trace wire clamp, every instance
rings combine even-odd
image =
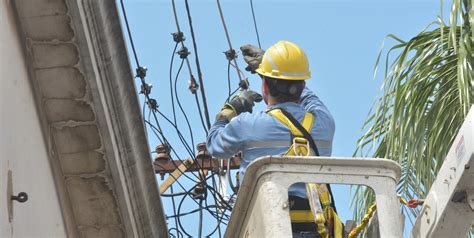
[[[141,89],[140,94],[149,95],[151,92],[152,86],[153,88],[152,84],[144,83],[142,84],[141,85]]]
[[[244,90],[247,90],[249,87],[249,82],[247,78],[244,79],[239,82],[239,87]]]
[[[197,199],[202,200],[205,198],[205,193],[204,195],[205,190],[203,184],[201,184],[201,183],[197,185],[190,193],[193,198],[197,200]]]
[[[188,58],[186,57],[191,53],[189,52],[187,47],[183,46],[177,53],[180,57],[182,59]]]
[[[193,93],[191,94],[195,94],[197,91],[199,87],[199,86],[196,81],[193,75],[191,75],[191,79],[189,80],[189,84],[188,89]]]
[[[177,43],[179,43],[185,41],[185,38],[183,32],[175,32],[170,34],[173,36],[173,40]]]
[[[149,100],[148,98],[147,104],[150,109],[155,110],[159,107],[158,102],[154,99],[150,98]]]
[[[234,49],[230,49],[227,51],[223,52],[225,55],[227,59],[228,60],[230,61],[236,58],[237,58],[237,53]]]
[[[138,78],[144,79],[146,76],[147,68],[145,67],[140,66],[136,68],[136,76],[134,77],[140,77]]]

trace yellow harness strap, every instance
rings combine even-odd
[[[286,116],[282,113],[280,109],[275,109],[266,112],[276,119],[289,128],[293,136],[293,143],[285,154],[286,155],[295,156],[293,155],[308,156],[311,152],[308,140],[304,138],[303,133],[296,128]],[[311,113],[306,113],[301,123],[304,129],[305,129],[309,132],[311,130],[314,120],[314,115]]]
[[[315,222],[317,226],[318,232],[323,238],[333,237],[336,238],[342,238],[343,230],[343,226],[337,214],[331,206],[331,198],[326,184],[307,183],[306,188],[309,202],[311,209],[306,211],[294,210],[290,210],[291,221],[294,223]],[[307,156],[313,154],[308,140],[304,136],[302,132],[282,113],[280,109],[275,109],[267,111],[267,113],[289,128],[293,138],[292,144],[285,155],[294,156]],[[301,123],[302,127],[308,132],[310,132],[314,121],[314,114],[307,112],[304,117]]]

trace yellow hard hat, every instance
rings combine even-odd
[[[302,49],[294,43],[287,41],[280,41],[275,44],[266,50],[261,63],[256,71],[258,74],[266,76],[286,80],[305,80],[311,78],[311,73],[309,69],[309,64],[306,55]]]

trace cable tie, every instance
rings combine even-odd
[[[186,57],[191,53],[189,52],[187,47],[183,46],[177,53],[180,57],[182,59],[188,58]]]
[[[237,54],[235,50],[234,49],[230,49],[227,51],[223,52],[225,55],[227,59],[228,60],[230,61],[236,58],[237,56]]]
[[[147,68],[145,67],[140,66],[136,68],[136,76],[134,77],[140,77],[138,78],[144,79],[146,76]]]
[[[147,103],[148,107],[153,110],[156,110],[159,106],[156,100],[151,98],[147,101]]]
[[[191,75],[191,78],[188,83],[189,83],[189,86],[188,87],[191,92],[193,93],[191,94],[195,94],[197,91],[199,87],[199,86],[196,81],[193,75]]]
[[[186,37],[185,39],[183,32],[175,32],[170,34],[173,36],[173,40],[177,43],[185,41]]]
[[[149,84],[145,83],[141,85],[141,89],[140,94],[149,95],[151,92],[152,86],[153,88],[152,84]]]

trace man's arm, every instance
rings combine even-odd
[[[261,102],[263,97],[259,94],[251,90],[245,90],[235,97],[228,103],[226,103],[216,117],[216,121],[211,128],[207,137],[207,149],[212,156],[223,158],[229,158],[238,152],[242,146],[244,136],[242,132],[241,118],[246,114],[236,117],[237,116],[244,112],[252,112],[253,107],[255,102]]]
[[[213,156],[221,158],[229,158],[236,154],[240,149],[243,143],[241,130],[238,129],[240,124],[239,117],[233,119],[230,123],[226,119],[216,121],[212,126],[207,137],[207,149],[209,153]]]
[[[324,113],[328,112],[328,110],[321,100],[317,97],[315,93],[310,90],[306,85],[300,97],[300,103],[305,109],[305,110],[316,114],[316,112],[320,111],[324,111]]]
[[[317,138],[317,140],[323,140],[332,141],[335,130],[335,123],[333,118],[331,114],[327,108],[321,100],[317,97],[315,93],[310,90],[309,88],[305,87],[300,98],[300,104],[304,107],[306,111],[313,113],[316,117],[316,122],[318,127],[316,129],[318,133],[320,138]]]

